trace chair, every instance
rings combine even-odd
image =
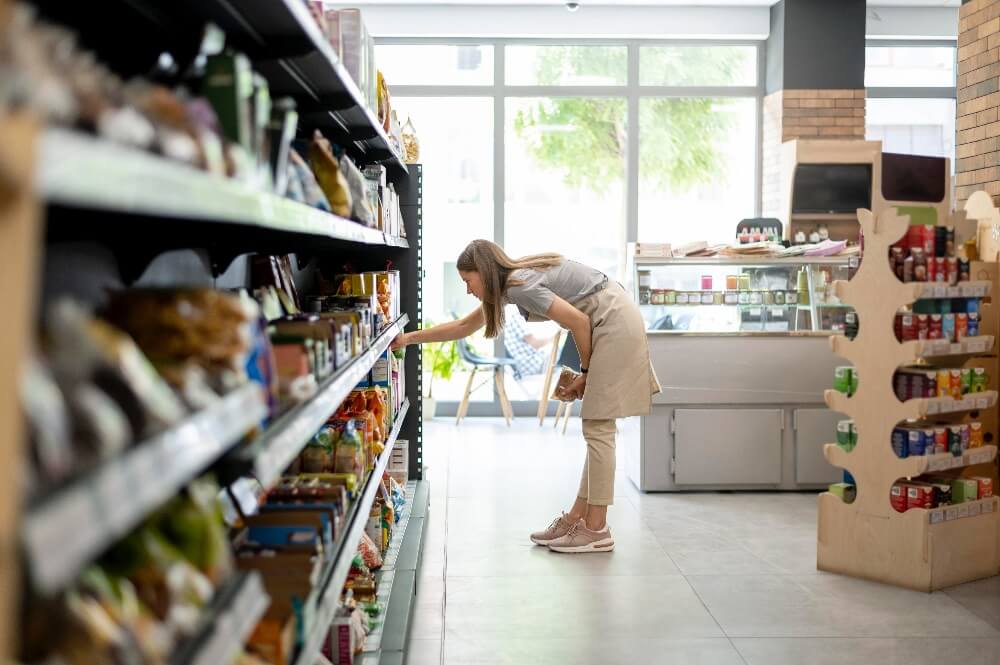
[[[509,427],[514,416],[504,385],[505,368],[516,364],[512,358],[500,357],[489,358],[479,355],[468,343],[466,339],[461,339],[456,342],[460,357],[473,368],[468,380],[464,395],[458,409],[456,420],[456,425],[460,424],[462,418],[467,414],[470,397],[473,390],[473,382],[478,372],[491,367],[501,404],[502,411]]]
[[[558,357],[560,349],[560,343],[562,338],[563,330],[559,327],[552,341],[552,346],[549,359],[544,376],[542,391],[539,400],[538,412],[539,424],[541,427],[547,414],[547,405],[550,398],[553,374],[558,361]]]

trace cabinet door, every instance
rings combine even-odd
[[[675,483],[685,485],[732,485],[779,484],[781,480],[781,455],[783,420],[783,411],[775,409],[677,409],[675,413],[674,427],[675,447]]]
[[[796,482],[800,484],[827,484],[838,482],[843,476],[842,470],[829,464],[824,457],[823,450],[824,444],[836,442],[836,431],[837,421],[844,419],[843,415],[827,409],[801,409],[794,412],[796,464]]]

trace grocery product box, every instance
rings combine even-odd
[[[981,499],[989,498],[994,495],[992,478],[979,476],[974,476],[969,478],[972,480],[976,480],[978,487],[978,498]]]
[[[904,512],[907,510],[908,492],[908,484],[904,483],[895,483],[892,487],[890,493],[890,502],[893,508],[898,512]]]
[[[409,457],[409,441],[400,439],[396,442],[387,465],[387,473],[401,485],[405,486],[408,481]]]
[[[856,488],[854,485],[847,483],[836,483],[829,486],[829,491],[840,498],[847,503],[852,503],[856,497]]]

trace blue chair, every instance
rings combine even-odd
[[[473,387],[473,381],[480,370],[492,369],[494,380],[500,400],[502,411],[509,427],[514,416],[513,411],[505,390],[504,382],[505,368],[514,365],[515,361],[511,358],[505,357],[488,357],[482,356],[475,351],[464,338],[456,341],[460,357],[466,363],[473,367],[467,383],[464,395],[458,409],[456,420],[456,425],[460,424],[462,418],[467,414],[470,397]]]

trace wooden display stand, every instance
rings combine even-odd
[[[835,352],[851,361],[860,374],[858,391],[851,399],[833,390],[826,392],[828,406],[853,418],[858,434],[857,445],[850,453],[832,443],[824,448],[828,462],[851,472],[856,482],[856,500],[848,504],[831,492],[819,496],[817,567],[821,570],[840,573],[929,592],[933,590],[997,574],[1000,569],[1000,497],[930,510],[918,509],[897,513],[890,504],[890,489],[897,480],[918,476],[931,469],[936,456],[898,457],[891,446],[891,431],[902,421],[930,416],[953,423],[961,422],[971,411],[995,409],[997,391],[976,394],[960,402],[952,399],[919,399],[901,402],[894,395],[893,376],[898,367],[917,363],[924,342],[897,342],[893,330],[894,315],[902,307],[926,295],[927,284],[899,282],[887,261],[890,246],[906,233],[910,219],[888,206],[877,217],[870,210],[857,211],[865,242],[866,257],[853,280],[834,284],[836,295],[858,312],[859,333],[853,341],[838,336],[830,339]],[[955,225],[957,234],[969,233],[970,223],[962,214],[949,219],[939,214],[938,224]],[[987,461],[995,459],[997,446],[987,446],[976,453]],[[963,365],[967,359],[945,364]]]

